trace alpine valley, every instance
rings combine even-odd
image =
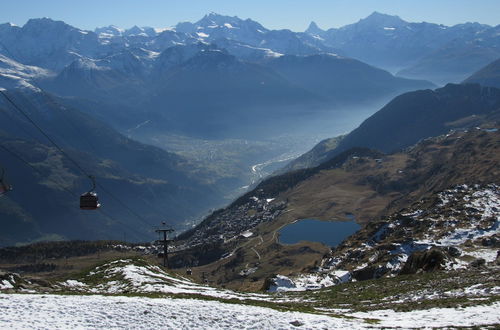
[[[41,327],[248,328],[497,328],[500,324],[500,117],[500,28],[472,22],[450,26],[423,22],[414,24],[397,17],[376,12],[353,24],[324,30],[312,21],[306,31],[272,30],[253,20],[210,13],[196,22],[182,22],[167,28],[106,26],[89,32],[49,18],[31,19],[23,26],[0,24],[0,311],[0,327],[32,327],[34,318],[22,315],[30,307]],[[101,205],[96,211],[81,210],[77,204],[81,193],[97,191]],[[166,234],[155,241],[155,231]],[[166,238],[171,229],[178,235]]]

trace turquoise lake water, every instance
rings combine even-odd
[[[279,239],[281,243],[288,244],[294,244],[300,241],[309,241],[320,242],[326,245],[333,247],[337,245],[343,240],[361,228],[355,221],[323,221],[312,219],[303,219],[284,227],[279,231],[280,237]]]

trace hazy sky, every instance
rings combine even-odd
[[[272,29],[288,28],[295,31],[304,31],[310,22],[314,21],[323,29],[342,26],[357,21],[375,11],[399,16],[408,21],[417,22],[424,21],[449,25],[471,21],[492,25],[500,25],[500,0],[128,0],[0,0],[2,4],[0,14],[0,23],[11,22],[21,26],[30,18],[47,17],[65,22],[79,28],[92,30],[99,26],[115,25],[126,28],[136,25],[141,26],[164,27],[175,25],[178,21],[197,21],[207,13],[211,12],[243,18],[251,18]]]

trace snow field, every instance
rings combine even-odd
[[[356,329],[363,328],[361,321],[297,312],[281,312],[268,308],[191,299],[154,298],[92,295],[87,296],[40,295],[21,294],[0,294],[0,328],[5,329],[82,329],[211,329],[282,329],[295,328],[290,322],[298,322],[302,324],[301,329]]]
[[[291,329],[300,324],[300,329],[358,329],[396,327],[411,328],[422,328],[489,325],[500,324],[499,303],[462,308],[437,308],[407,312],[396,312],[392,310],[385,310],[351,313],[346,315],[355,318],[345,318],[296,312],[282,312],[269,308],[191,299],[154,298],[92,295],[88,296],[41,295],[23,294],[0,294],[0,328],[5,329],[98,329],[237,329]],[[366,323],[365,318],[380,320],[380,323]]]
[[[419,310],[408,312],[396,312],[392,310],[388,310],[352,313],[348,315],[363,318],[373,318],[382,320],[376,325],[384,328],[388,327],[416,328],[424,328],[428,329],[438,327],[461,327],[480,326],[500,324],[500,315],[498,312],[500,309],[500,304],[498,302],[489,306],[475,306],[463,308],[434,308],[426,310]]]

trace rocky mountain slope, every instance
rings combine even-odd
[[[339,269],[349,269],[353,277],[358,280],[443,269],[453,270],[469,267],[479,267],[489,263],[497,263],[499,217],[498,209],[500,192],[496,184],[470,186],[462,185],[442,191],[431,197],[426,198],[380,221],[372,222],[361,231],[352,236],[341,245],[336,248],[329,260],[324,266]]]
[[[452,128],[458,129],[474,127],[483,123],[498,120],[500,105],[500,90],[475,84],[464,84],[460,85],[448,84],[447,86],[434,90],[422,90],[403,94],[395,98],[376,113],[369,117],[358,127],[345,136],[332,148],[324,148],[319,145],[313,151],[303,156],[311,158],[308,163],[317,164],[321,160],[325,161],[353,147],[367,147],[386,152],[392,152],[406,148],[425,138],[445,133]],[[302,157],[288,164],[288,168],[301,167]]]
[[[478,71],[466,79],[463,83],[477,83],[486,86],[490,86],[500,88],[500,58],[499,60],[494,61]]]
[[[381,99],[388,95],[396,96],[404,90],[428,88],[433,87],[426,81],[415,81],[392,76],[386,71],[376,68],[354,59],[331,54],[319,54],[317,55],[303,56],[285,55],[268,61],[266,65],[273,69],[295,84],[319,94],[329,100],[343,105],[370,102],[374,100]]]

